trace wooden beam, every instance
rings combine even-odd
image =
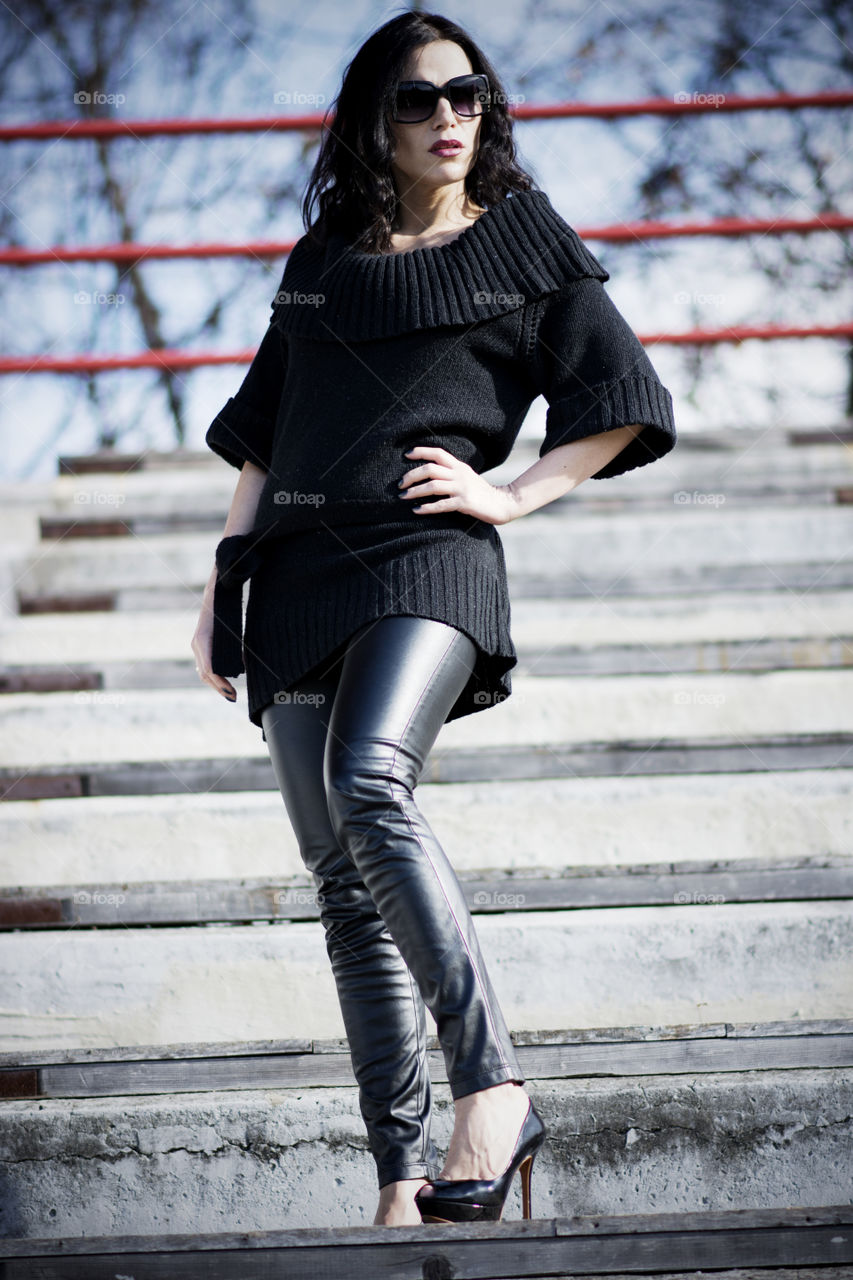
[[[75,476],[99,473],[122,473],[135,471],[173,470],[189,467],[207,466],[218,461],[210,450],[194,450],[183,448],[177,448],[167,451],[145,451],[141,453],[119,453],[110,448],[84,455],[61,455],[58,459],[58,474]]]
[[[229,1054],[218,1055],[214,1045],[192,1055],[165,1054],[154,1047],[123,1048],[121,1058],[91,1049],[83,1059],[79,1051],[67,1051],[66,1061],[46,1061],[40,1054],[5,1054],[0,1065],[0,1098],[96,1097],[195,1092],[201,1090],[336,1087],[355,1085],[348,1046],[340,1042],[332,1048],[300,1052],[289,1046],[279,1052],[274,1044],[241,1055],[239,1044]],[[523,1034],[513,1037],[525,1077],[532,1080],[789,1069],[825,1069],[853,1067],[853,1025],[847,1025],[846,1033],[796,1033],[790,1026],[787,1034],[727,1035],[726,1025],[707,1035],[573,1042],[555,1032],[525,1043]],[[447,1083],[445,1056],[431,1036],[428,1059],[432,1082]]]
[[[585,1216],[476,1224],[425,1224],[415,1227],[378,1227],[314,1228],[201,1235],[98,1237],[0,1241],[3,1280],[101,1280],[113,1280],[117,1273],[139,1280],[270,1280],[284,1276],[293,1280],[373,1280],[378,1274],[399,1280],[446,1280],[450,1277],[514,1280],[544,1276],[642,1274],[752,1267],[839,1266],[853,1262],[853,1207],[841,1205],[634,1215]]]
[[[196,532],[221,531],[228,513],[191,511],[167,513],[161,516],[143,515],[132,516],[124,520],[93,517],[81,518],[77,517],[45,516],[39,518],[41,540],[51,540],[71,538],[103,538],[131,536],[147,536],[191,531]]]
[[[841,767],[853,746],[853,732],[828,732],[772,735],[716,741],[705,739],[633,739],[620,742],[556,743],[476,749],[435,748],[429,755],[420,782],[438,783],[541,778],[709,773],[743,773]],[[28,800],[63,795],[121,795],[278,790],[269,758],[220,757],[163,761],[109,761],[49,766],[23,772],[14,766],[0,767],[0,801]]]
[[[555,874],[546,869],[508,874],[500,869],[458,876],[472,914],[488,914],[655,905],[712,907],[721,903],[853,899],[853,859],[834,858],[819,864],[809,858],[799,865],[742,865],[736,861],[669,865],[644,864],[633,867],[568,867]],[[316,886],[306,879],[288,882],[266,878],[248,878],[24,887],[0,890],[0,929],[24,929],[196,925],[205,923],[320,919]]]

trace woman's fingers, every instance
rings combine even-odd
[[[222,696],[232,702],[236,701],[236,691],[232,684],[224,677],[219,675],[212,670],[210,659],[212,647],[212,630],[208,625],[203,628],[198,628],[191,643],[191,647],[196,660],[196,671],[201,681],[209,684]]]
[[[202,681],[208,683],[219,693],[233,703],[236,699],[236,691],[227,679],[218,675],[210,670],[199,669],[199,676]]]

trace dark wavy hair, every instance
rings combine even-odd
[[[472,38],[456,23],[438,14],[409,11],[390,20],[370,35],[346,67],[338,94],[324,117],[322,142],[302,204],[302,218],[307,233],[322,245],[330,234],[341,233],[364,253],[387,252],[391,246],[391,231],[399,200],[391,170],[394,142],[387,120],[410,53],[434,41],[445,40],[456,42],[467,54],[474,73],[484,73],[489,79],[492,105],[481,117],[478,152],[464,183],[469,199],[486,209],[513,191],[526,191],[538,185],[517,163],[511,120],[506,107],[507,97],[496,71]],[[325,120],[334,107],[335,121],[330,127]],[[311,216],[315,202],[320,207],[316,220]]]

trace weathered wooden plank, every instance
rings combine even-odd
[[[770,735],[716,742],[705,739],[669,740],[662,745],[659,739],[635,739],[617,743],[601,742],[466,749],[437,748],[429,755],[420,781],[426,783],[484,781],[554,777],[645,775],[721,772],[733,773],[832,768],[848,765],[853,733],[830,732],[810,734]],[[63,795],[128,795],[218,791],[278,790],[269,759],[221,758],[196,759],[41,766],[37,773],[21,774],[19,767],[0,767],[0,800],[9,801]]]
[[[736,1229],[810,1228],[817,1226],[853,1227],[853,1207],[849,1203],[825,1206],[783,1206],[642,1213],[577,1215],[490,1223],[449,1224],[440,1234],[451,1240],[535,1240],[569,1236],[599,1238],[615,1235],[649,1235],[672,1231],[708,1233]],[[377,1226],[286,1228],[270,1231],[92,1237],[38,1238],[19,1240],[0,1239],[0,1257],[51,1255],[61,1251],[63,1255],[89,1256],[108,1248],[117,1253],[134,1250],[141,1253],[156,1252],[166,1244],[177,1253],[200,1248],[219,1249],[326,1245],[383,1244],[390,1238],[419,1241],[440,1224],[422,1224],[411,1227],[384,1228]]]
[[[147,536],[189,531],[195,532],[218,531],[224,526],[227,512],[174,511],[160,516],[139,514],[121,520],[92,517],[40,516],[40,536],[44,541],[71,538],[97,538],[133,536]]]
[[[581,1217],[481,1224],[423,1224],[419,1227],[310,1229],[233,1234],[0,1241],[0,1258],[4,1258],[3,1280],[29,1280],[37,1273],[41,1280],[111,1280],[119,1273],[143,1280],[268,1280],[285,1275],[296,1280],[339,1280],[343,1270],[349,1280],[392,1274],[396,1280],[446,1280],[447,1276],[503,1280],[571,1274],[610,1275],[623,1271],[642,1274],[735,1267],[842,1265],[853,1261],[853,1213],[848,1205],[823,1209],[733,1210],[715,1213]]]
[[[515,1046],[602,1044],[719,1038],[746,1038],[790,1036],[853,1036],[852,1019],[795,1019],[762,1023],[714,1023],[586,1027],[544,1030],[534,1029],[510,1031]],[[349,1053],[346,1037],[327,1039],[297,1039],[87,1047],[74,1047],[55,1049],[21,1049],[0,1054],[0,1067],[32,1067],[68,1063],[93,1063],[131,1061],[164,1061],[178,1059],[240,1057],[276,1054]],[[440,1050],[438,1036],[427,1035],[426,1046],[429,1050]]]
[[[831,669],[853,665],[853,636],[811,637],[790,636],[753,639],[717,639],[700,643],[572,646],[542,648],[518,647],[518,664],[514,671],[519,675],[553,676],[611,674],[662,674],[746,671],[758,672],[785,669]]]
[[[58,474],[76,476],[86,474],[179,469],[185,467],[209,466],[219,460],[208,450],[195,450],[176,448],[168,451],[144,451],[140,453],[120,453],[109,449],[81,455],[60,455],[58,459]]]
[[[349,1086],[355,1084],[349,1053],[343,1049],[335,1053],[295,1053],[165,1060],[134,1060],[40,1065],[37,1079],[29,1078],[35,1092],[24,1096],[20,1091],[25,1083],[22,1066],[0,1069],[0,1097],[87,1097],[195,1092],[200,1090],[328,1087]],[[518,1058],[528,1079],[565,1079],[574,1077],[648,1075],[813,1068],[825,1069],[853,1066],[853,1034],[824,1036],[706,1037],[649,1041],[573,1044],[517,1045]],[[428,1054],[430,1077],[436,1083],[447,1083],[444,1054],[434,1047]]]
[[[42,516],[39,520],[41,540],[53,540],[74,537],[115,537],[130,536],[132,530],[129,523],[122,520],[90,517],[82,520],[71,517],[49,517]]]
[[[659,868],[635,868],[620,874],[617,868],[603,868],[594,874],[566,870],[561,874],[523,875],[492,872],[485,876],[459,877],[470,909],[474,915],[548,910],[651,905],[713,905],[722,903],[845,899],[853,896],[853,860],[839,865],[788,867],[771,864],[759,869],[713,867],[662,873]],[[320,919],[317,891],[313,883],[254,880],[173,881],[162,883],[127,883],[10,889],[0,893],[0,929],[197,924],[204,923]]]
[[[37,666],[8,665],[0,669],[0,694],[89,690],[97,690],[103,688],[103,676],[100,671],[92,668],[47,665]]]
[[[0,1054],[0,1067],[33,1067],[67,1063],[84,1064],[129,1061],[167,1061],[177,1059],[248,1057],[255,1055],[309,1054],[313,1052],[346,1051],[345,1039],[322,1041],[295,1038],[282,1040],[209,1042],[180,1044],[107,1046],[99,1047],[76,1047],[56,1049],[21,1049]],[[853,1034],[853,1021],[843,1024],[845,1033]],[[428,1042],[430,1047],[439,1048],[437,1037],[433,1036]]]
[[[824,443],[853,442],[853,429],[840,425],[834,428],[786,429],[785,436],[789,445],[796,446]]]
[[[0,769],[0,801],[44,799],[82,796],[86,794],[86,780],[78,771],[60,768],[55,770],[43,769],[23,774],[13,770]]]
[[[91,611],[104,612],[113,610],[116,605],[116,594],[112,592],[92,593],[80,593],[60,595],[28,595],[24,593],[19,593],[19,613],[23,615],[34,614]]]
[[[853,1020],[816,1019],[773,1021],[763,1023],[726,1023],[726,1033],[729,1038],[791,1035],[832,1035],[853,1033]]]

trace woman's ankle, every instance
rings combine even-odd
[[[416,1191],[428,1181],[425,1177],[419,1177],[411,1179],[401,1180],[386,1184],[379,1190],[379,1201],[373,1225],[415,1225],[422,1220],[414,1198]]]
[[[501,1103],[522,1093],[526,1097],[528,1096],[522,1082],[512,1081],[504,1081],[497,1084],[484,1087],[469,1094],[465,1094],[454,1100],[454,1107],[457,1114],[464,1114],[473,1107],[484,1104]]]

